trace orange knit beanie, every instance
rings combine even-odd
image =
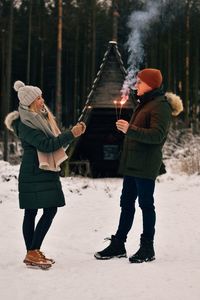
[[[137,75],[139,79],[144,82],[153,89],[158,88],[161,86],[162,82],[162,75],[160,71],[161,70],[155,69],[147,68],[140,71],[139,71]]]

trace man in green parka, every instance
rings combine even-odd
[[[140,249],[128,259],[132,263],[140,263],[146,261],[151,261],[155,259],[155,255],[153,243],[154,239],[156,217],[154,203],[154,197],[155,179],[159,174],[162,163],[162,149],[165,142],[170,125],[172,115],[178,115],[183,108],[181,99],[177,96],[171,93],[164,94],[161,88],[162,80],[162,75],[159,69],[143,69],[137,75],[137,80],[135,86],[137,93],[137,99],[138,103],[134,113],[129,123],[121,119],[116,122],[117,129],[123,132],[125,135],[124,145],[120,165],[120,173],[124,174],[123,185],[120,204],[121,212],[118,228],[115,235],[111,235],[111,242],[108,247],[94,255],[96,259],[109,259],[115,257],[126,257],[125,243],[127,238],[128,233],[132,226],[135,212],[135,202],[137,198],[142,211],[143,229],[140,240]]]

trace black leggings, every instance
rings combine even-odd
[[[36,228],[35,225],[35,220],[38,210],[39,209],[25,209],[23,224],[23,234],[26,246],[27,251],[30,250],[40,249],[40,248],[45,236],[49,229],[53,220],[53,219],[57,212],[57,207],[52,207],[50,208],[45,208],[43,209],[43,213],[39,221],[38,222]]]

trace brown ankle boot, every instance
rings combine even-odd
[[[39,250],[35,249],[37,250],[30,250],[28,251],[26,256],[23,262],[27,265],[32,266],[40,267],[42,269],[47,269],[51,267],[52,265],[52,263],[46,259],[45,259],[44,255],[41,254]]]

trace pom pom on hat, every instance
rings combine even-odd
[[[34,86],[26,85],[21,81],[20,82],[19,80],[14,83],[14,88],[18,93],[18,97],[21,104],[26,106],[30,106],[33,101],[34,103],[34,99],[35,101],[37,97],[42,96],[42,92],[39,87]]]
[[[139,79],[144,82],[153,89],[158,88],[161,86],[162,82],[162,75],[159,69],[153,69],[147,68],[140,71],[139,71],[137,75]]]
[[[20,90],[18,89],[25,86],[25,84],[23,82],[18,80],[18,82],[17,80],[14,84],[14,90],[16,91]]]

